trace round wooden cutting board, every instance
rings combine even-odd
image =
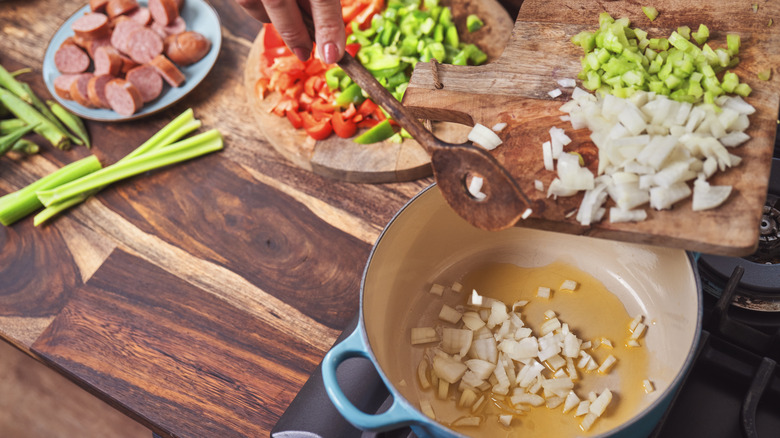
[[[428,154],[415,140],[406,140],[401,143],[384,142],[364,145],[332,135],[327,140],[315,141],[308,137],[303,130],[297,130],[285,119],[269,112],[278,99],[278,93],[272,93],[261,101],[254,91],[259,75],[260,56],[263,52],[263,28],[255,40],[246,63],[244,74],[245,87],[251,107],[262,133],[278,152],[300,167],[330,178],[359,183],[379,183],[409,181],[429,176],[432,172]],[[479,46],[488,56],[488,62],[497,59],[503,51],[513,29],[513,21],[504,8],[495,0],[448,0],[441,3],[452,7],[454,21],[461,34],[461,40]],[[456,143],[465,142],[471,127],[459,124],[434,122],[432,128],[435,135],[445,141]],[[486,25],[474,33],[467,33],[465,22],[468,14],[477,14]]]

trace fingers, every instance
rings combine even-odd
[[[266,13],[287,45],[300,60],[308,60],[312,50],[312,42],[304,24],[301,13],[296,0],[264,0],[263,3]]]
[[[335,63],[340,60],[344,53],[345,49],[346,34],[342,16],[342,12],[340,0],[310,0],[312,17],[315,24],[315,35],[321,59],[329,64]]]
[[[237,0],[237,3],[245,9],[249,15],[261,22],[269,24],[270,20],[260,0]]]

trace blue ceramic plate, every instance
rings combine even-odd
[[[45,83],[50,93],[59,103],[72,112],[84,118],[97,121],[123,121],[132,120],[144,117],[165,109],[182,99],[204,79],[215,63],[221,46],[221,31],[219,19],[215,10],[203,0],[185,0],[181,15],[187,24],[187,30],[197,31],[205,36],[211,43],[211,48],[205,57],[196,63],[188,66],[179,67],[186,78],[185,82],[179,87],[170,87],[166,82],[160,96],[153,101],[147,103],[136,113],[130,116],[122,116],[109,109],[101,109],[87,108],[74,101],[62,99],[56,93],[54,87],[54,79],[60,75],[54,63],[54,54],[65,39],[73,35],[71,24],[78,18],[90,10],[88,5],[80,9],[67,20],[53,36],[45,53],[42,72]],[[140,0],[139,4],[143,6],[147,4],[147,0]]]

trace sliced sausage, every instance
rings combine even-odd
[[[210,41],[206,37],[199,33],[194,31],[187,31],[176,36],[175,39],[168,40],[169,43],[166,49],[166,55],[176,64],[184,66],[192,64],[200,60],[209,52],[211,45]]]
[[[129,40],[130,35],[137,30],[144,27],[132,19],[125,19],[116,23],[110,40],[112,45],[121,52],[127,54],[128,50],[127,44]]]
[[[71,85],[79,76],[79,74],[64,74],[55,78],[53,82],[56,94],[62,98],[68,100],[72,100],[70,93],[70,89]]]
[[[150,11],[153,19],[157,22],[165,26],[171,25],[179,15],[179,8],[176,0],[149,0],[148,5]]]
[[[123,55],[121,55],[121,56],[123,63],[120,72],[123,76],[125,74],[132,69],[138,66],[138,64],[128,57]]]
[[[187,26],[186,23],[182,17],[177,17],[172,24],[166,26],[156,21],[152,21],[151,28],[157,33],[164,38],[168,36],[173,35],[179,34],[185,31]]]
[[[156,68],[148,64],[145,64],[134,68],[127,73],[125,78],[133,84],[139,91],[142,97],[144,103],[149,102],[155,99],[161,94],[163,87],[163,79],[157,71]]]
[[[163,55],[158,55],[152,60],[151,65],[155,67],[164,80],[173,87],[178,87],[184,82],[186,78],[182,72],[167,58]]]
[[[105,94],[105,87],[107,83],[114,79],[114,77],[110,75],[94,75],[88,82],[87,87],[88,97],[93,106],[100,108],[111,108]]]
[[[149,63],[156,56],[163,52],[163,42],[162,38],[149,28],[142,27],[132,32],[128,38],[126,43],[127,53],[133,61],[142,64]]]
[[[106,12],[109,18],[113,18],[122,15],[127,14],[135,10],[139,6],[136,0],[109,0],[106,6]]]
[[[90,59],[87,53],[81,48],[74,44],[64,44],[55,52],[54,59],[55,65],[60,73],[71,74],[86,72],[90,65]]]
[[[94,13],[88,13],[78,18],[72,23],[71,27],[76,37],[86,40],[107,37],[110,33],[110,29],[108,17],[102,13],[92,12]]]
[[[104,12],[108,3],[108,0],[91,0],[89,1],[90,9],[94,12]]]
[[[124,63],[120,54],[113,46],[109,45],[98,48],[95,52],[94,59],[94,75],[108,75],[115,76],[119,75]]]
[[[106,98],[112,110],[123,116],[129,116],[135,113],[142,107],[143,103],[141,95],[138,89],[130,82],[126,80],[116,78],[108,82],[105,87]]]
[[[136,21],[140,24],[145,26],[150,24],[152,22],[151,13],[147,7],[139,7],[134,11],[128,14],[128,17]]]
[[[85,48],[92,59],[94,60],[97,49],[104,46],[109,46],[113,47],[110,42],[110,37],[105,37],[103,38],[95,39],[91,40],[87,40],[86,45],[85,43]]]
[[[88,95],[88,82],[93,77],[93,73],[82,73],[71,83],[70,90],[70,94],[71,98],[81,105],[89,108],[93,106]]]

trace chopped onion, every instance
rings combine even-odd
[[[467,366],[459,361],[444,355],[436,355],[433,360],[433,369],[438,377],[452,384],[456,383],[463,375],[468,370]]]
[[[411,341],[412,345],[415,345],[439,341],[439,336],[436,331],[433,327],[417,327],[411,329]]]
[[[731,186],[713,186],[702,180],[698,179],[694,182],[693,199],[692,207],[694,211],[699,211],[714,208],[722,204],[727,199],[731,192],[732,188]]]
[[[456,281],[457,282],[453,282],[451,289],[453,292],[458,293],[462,290],[462,284]]]
[[[643,382],[643,387],[646,393],[652,393],[655,389],[654,385],[653,384],[650,380],[646,379]]]
[[[441,346],[444,351],[449,354],[459,354],[461,357],[467,354],[471,347],[474,332],[467,329],[459,329],[446,327],[442,329],[441,341]]]
[[[428,370],[429,366],[427,361],[423,358],[418,365],[417,372],[419,382],[422,389],[426,390],[431,387],[431,383],[428,377]]]
[[[577,282],[573,280],[566,280],[561,284],[560,288],[561,290],[572,291],[576,290],[578,286]]]
[[[598,417],[602,415],[611,401],[612,399],[612,392],[608,389],[606,389],[590,404],[589,411]]]
[[[540,298],[545,298],[549,299],[551,295],[551,289],[548,287],[542,287],[541,286],[537,289],[537,293],[536,296]]]
[[[497,133],[502,131],[505,127],[506,129],[507,123],[505,122],[498,122],[500,123],[496,123],[491,129],[495,132]]]
[[[443,304],[438,316],[442,320],[455,324],[461,319],[462,313],[446,304]]]
[[[579,405],[580,400],[574,391],[570,391],[567,396],[565,400],[563,409],[563,413],[567,413]]]
[[[499,422],[503,425],[507,427],[509,427],[510,426],[513,419],[513,415],[499,415]]]
[[[534,181],[534,186],[537,191],[539,191],[543,192],[544,190],[544,185],[542,181],[537,179],[535,180]]]
[[[483,183],[483,178],[475,176],[471,179],[468,188],[469,192],[474,198],[478,200],[482,200],[486,198],[486,194],[484,194],[481,190]]]
[[[551,98],[555,98],[559,97],[562,93],[562,91],[558,88],[551,90],[548,93],[548,94]]]
[[[587,432],[592,426],[597,418],[596,414],[591,413],[587,413],[581,422],[580,426],[582,430]]]
[[[604,374],[608,373],[612,367],[613,367],[617,360],[614,356],[610,354],[602,363],[598,368],[598,372]]]
[[[589,412],[590,402],[591,401],[586,400],[582,400],[578,405],[575,412],[575,417],[581,416],[586,414]]]
[[[563,79],[558,79],[557,82],[560,87],[567,88],[573,88],[577,85],[575,79],[571,78],[561,78]]]
[[[420,403],[421,411],[427,416],[432,419],[436,421],[436,416],[431,404],[430,401],[424,399],[420,401]]]
[[[479,145],[488,150],[493,150],[503,142],[498,135],[492,130],[481,124],[476,123],[468,135],[468,140]]]
[[[481,424],[482,418],[475,416],[468,416],[466,417],[461,417],[455,420],[451,425],[458,427],[476,427]]]
[[[554,170],[554,164],[552,150],[552,146],[550,141],[546,141],[542,144],[543,160],[545,169],[550,171]]]
[[[431,287],[429,291],[429,293],[440,296],[442,296],[444,290],[444,286],[439,284],[434,283]]]

